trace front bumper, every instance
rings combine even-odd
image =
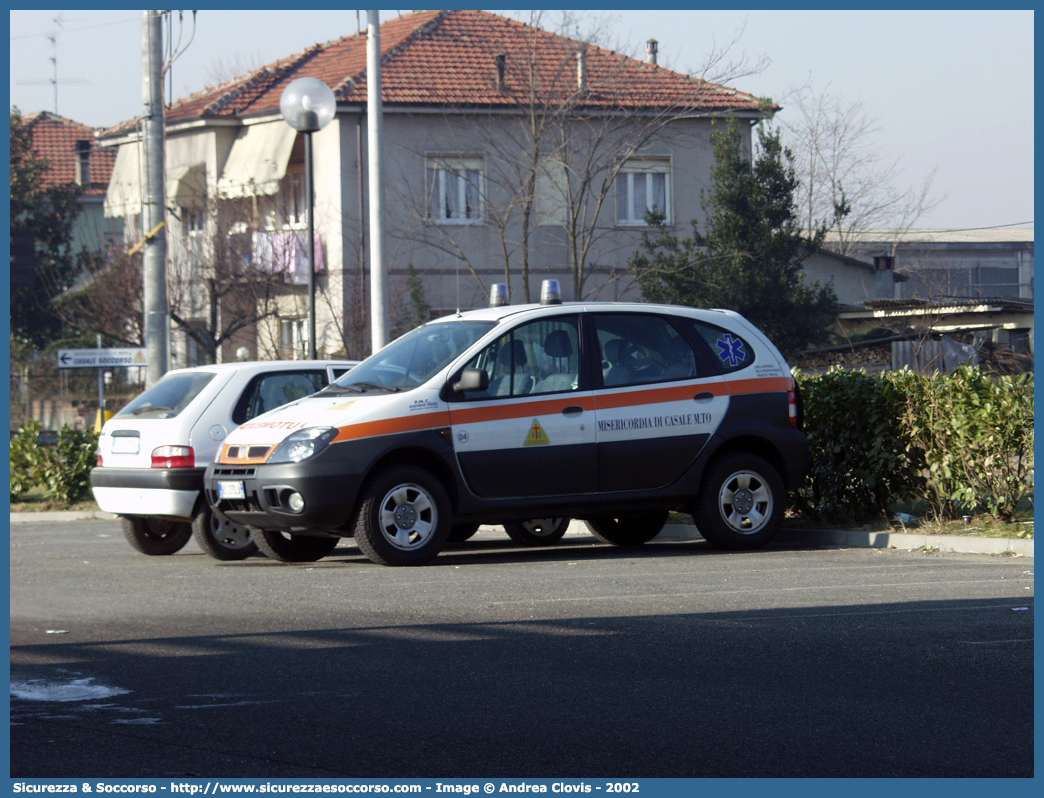
[[[320,529],[332,531],[342,531],[347,529],[362,480],[362,474],[345,473],[343,463],[334,463],[323,466],[306,460],[307,463],[251,466],[237,466],[214,464],[208,466],[204,479],[206,499],[216,512],[236,523],[267,529]],[[243,482],[244,499],[219,498],[218,482]],[[305,505],[302,512],[291,512],[288,502],[289,495],[296,492],[304,498]]]
[[[247,465],[213,463],[208,465],[204,477],[205,498],[217,513],[236,523],[271,530],[294,530],[317,529],[344,536],[352,536],[351,524],[360,492],[367,477],[379,461],[395,453],[419,463],[452,456],[452,449],[436,429],[427,429],[422,431],[376,436],[334,443],[313,457],[298,463]],[[241,499],[220,498],[218,494],[219,481],[242,482],[245,496]],[[288,497],[296,491],[304,500],[304,511],[296,513],[289,509]]]
[[[159,516],[191,519],[203,485],[204,468],[158,469],[96,467],[89,473],[92,492],[101,510],[121,515]]]

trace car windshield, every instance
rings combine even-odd
[[[194,372],[168,375],[138,396],[116,414],[141,418],[171,418],[177,416],[200,392],[215,376],[215,372]]]
[[[467,349],[496,324],[489,321],[454,321],[424,325],[401,337],[360,364],[327,388],[325,392],[390,392],[408,390],[423,384]]]

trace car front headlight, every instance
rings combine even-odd
[[[293,432],[278,445],[266,461],[269,464],[279,463],[300,462],[312,457],[327,447],[338,434],[338,429],[331,427],[310,427]]]

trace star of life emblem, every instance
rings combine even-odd
[[[731,334],[726,333],[715,342],[719,350],[718,356],[723,363],[727,363],[731,367],[735,367],[740,363],[746,359],[746,353],[744,347],[743,341],[738,338],[734,338]]]

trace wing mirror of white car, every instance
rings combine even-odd
[[[460,379],[452,386],[453,392],[460,393],[471,391],[483,391],[489,388],[489,377],[488,372],[483,369],[469,368],[465,368],[461,373]]]

